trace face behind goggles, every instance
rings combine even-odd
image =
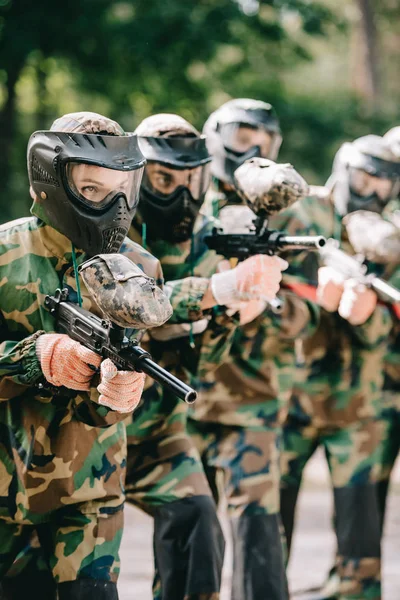
[[[185,190],[189,191],[194,201],[200,201],[204,196],[210,184],[211,177],[209,163],[192,168],[184,169],[173,168],[160,162],[151,162],[146,166],[142,184],[143,188],[153,196],[162,205],[168,205]]]
[[[358,168],[349,168],[349,185],[352,192],[363,198],[369,198],[373,196],[377,196],[381,202],[385,203],[398,194],[400,187],[400,178],[391,178],[386,175],[372,174]]]
[[[110,206],[117,197],[124,197],[129,209],[133,208],[137,205],[138,195],[142,173],[142,169],[138,169],[131,171],[123,171],[82,162],[69,161],[65,164],[63,176],[65,183],[65,188],[68,196],[74,201],[80,203],[89,209],[97,211],[103,210]]]
[[[225,150],[230,153],[233,153],[237,158],[246,156],[251,153],[251,157],[258,156],[264,158],[276,158],[281,142],[281,137],[279,133],[270,131],[261,125],[257,126],[244,123],[233,122],[220,125],[220,134]],[[257,154],[254,154],[253,148],[258,148]]]

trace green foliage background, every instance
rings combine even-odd
[[[65,2],[50,0],[0,0],[0,222],[28,214],[30,204],[25,160],[26,144],[32,130],[49,128],[53,119],[66,112],[85,109],[100,112],[119,121],[126,130],[133,130],[140,120],[154,112],[177,112],[200,128],[210,112],[231,97],[253,97],[273,103],[281,119],[284,139],[280,158],[295,165],[310,183],[323,183],[328,177],[333,156],[342,141],[372,132],[380,134],[399,122],[400,82],[397,71],[400,43],[397,31],[400,14],[399,0],[382,0],[374,5],[374,17],[377,30],[380,85],[378,101],[372,106],[369,99],[353,90],[358,71],[356,34],[360,19],[358,1],[337,2],[333,0],[69,0]]]

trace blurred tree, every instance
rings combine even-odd
[[[70,0],[66,3],[55,3],[51,0],[0,0],[0,141],[2,152],[0,167],[2,221],[28,211],[25,155],[27,139],[32,130],[49,126],[53,118],[64,112],[87,109],[105,113],[121,122],[127,130],[132,130],[140,120],[153,112],[178,112],[201,128],[209,113],[231,97],[253,97],[273,102],[281,116],[285,139],[281,158],[291,161],[313,182],[323,182],[329,171],[333,152],[343,139],[367,132],[370,127],[385,128],[390,118],[384,114],[367,115],[352,95],[348,79],[349,31],[355,16],[333,0],[200,0],[195,3],[182,0]],[[380,4],[376,9],[379,35],[382,22],[389,28],[394,26],[384,20],[387,12]],[[388,5],[398,0],[381,0]],[[393,68],[388,60],[385,69]]]

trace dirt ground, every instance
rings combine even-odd
[[[330,521],[331,517],[332,498],[329,487],[326,464],[322,454],[316,454],[307,467],[305,483],[299,503],[297,527],[293,543],[293,552],[289,567],[289,581],[294,600],[312,600],[315,595],[297,593],[322,583],[332,561],[335,543]],[[152,560],[152,520],[141,512],[128,506],[126,512],[126,524],[122,547],[122,567],[119,586],[120,600],[151,600]],[[383,550],[383,564],[384,600],[400,600],[400,461],[398,461],[390,496]],[[221,516],[228,544],[224,570],[224,579],[221,600],[230,600],[231,553],[228,533],[223,515]]]

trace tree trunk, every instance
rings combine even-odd
[[[9,183],[12,166],[12,161],[13,147],[16,136],[16,86],[21,69],[8,70],[6,87],[7,91],[7,99],[2,110],[0,112],[0,146],[1,150],[0,171],[0,190],[3,207],[7,207],[7,199],[9,191]],[[4,210],[7,214],[7,209]]]
[[[359,20],[357,24],[355,40],[353,72],[353,86],[358,94],[364,99],[366,108],[371,112],[377,111],[379,107],[380,93],[377,42],[377,32],[374,15],[372,0],[356,0],[359,11]]]

